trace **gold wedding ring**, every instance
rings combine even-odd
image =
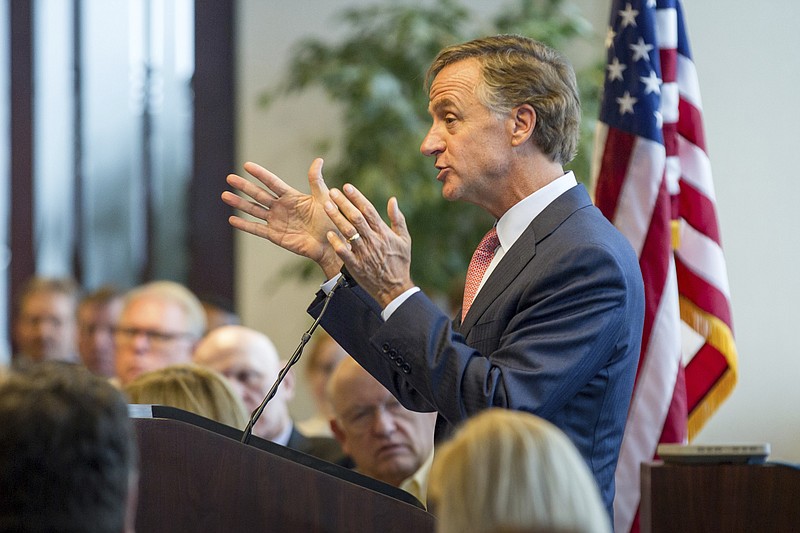
[[[357,232],[346,240],[348,241],[346,242],[351,243],[360,239],[361,237],[359,233]]]

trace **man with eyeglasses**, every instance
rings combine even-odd
[[[126,294],[121,316],[114,334],[116,350],[116,375],[121,385],[125,385],[143,373],[172,365],[191,362],[194,347],[205,331],[205,314],[199,299],[183,285],[169,281],[156,281],[134,288]]]
[[[192,359],[195,363],[212,369],[224,375],[241,398],[245,406],[251,413],[257,409],[271,388],[281,368],[281,363],[277,349],[269,338],[261,332],[239,325],[224,325],[211,330],[197,345]],[[333,438],[306,436],[296,428],[289,411],[288,403],[293,398],[295,389],[295,375],[289,372],[264,410],[253,429],[253,435],[336,464],[349,465],[350,461],[344,456],[338,443]]]
[[[328,395],[334,414],[331,425],[334,436],[340,443],[344,452],[351,457],[358,472],[408,491],[424,504],[426,499],[427,485],[427,476],[433,457],[434,432],[436,412],[414,412],[403,407],[395,397],[352,358],[347,356],[338,364],[328,384]]]

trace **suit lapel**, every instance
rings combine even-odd
[[[466,317],[459,328],[459,332],[466,338],[470,329],[489,306],[508,286],[520,273],[525,266],[534,259],[536,252],[536,245],[551,234],[573,213],[577,210],[592,204],[587,192],[581,183],[561,195],[549,205],[534,219],[508,251],[489,277],[473,302]]]

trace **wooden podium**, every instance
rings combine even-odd
[[[382,532],[434,532],[435,521],[410,494],[352,471],[255,437],[246,445],[240,443],[241,431],[176,408],[132,405],[130,409],[139,446],[139,493],[136,530],[149,533],[170,532],[335,532],[378,531]]]
[[[641,464],[641,487],[640,524],[642,533],[681,532],[791,532],[800,531],[800,469],[792,466],[775,464],[750,465],[744,464],[669,464],[656,462]]]

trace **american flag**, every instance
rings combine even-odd
[[[640,361],[616,474],[615,531],[638,531],[638,509],[640,497],[640,464],[655,458],[657,443],[690,441],[735,386],[738,360],[733,338],[728,281],[717,222],[715,196],[703,132],[701,99],[679,0],[613,0],[606,42],[607,60],[604,91],[594,153],[593,176],[596,204],[629,240],[637,252],[645,284],[646,306]]]

